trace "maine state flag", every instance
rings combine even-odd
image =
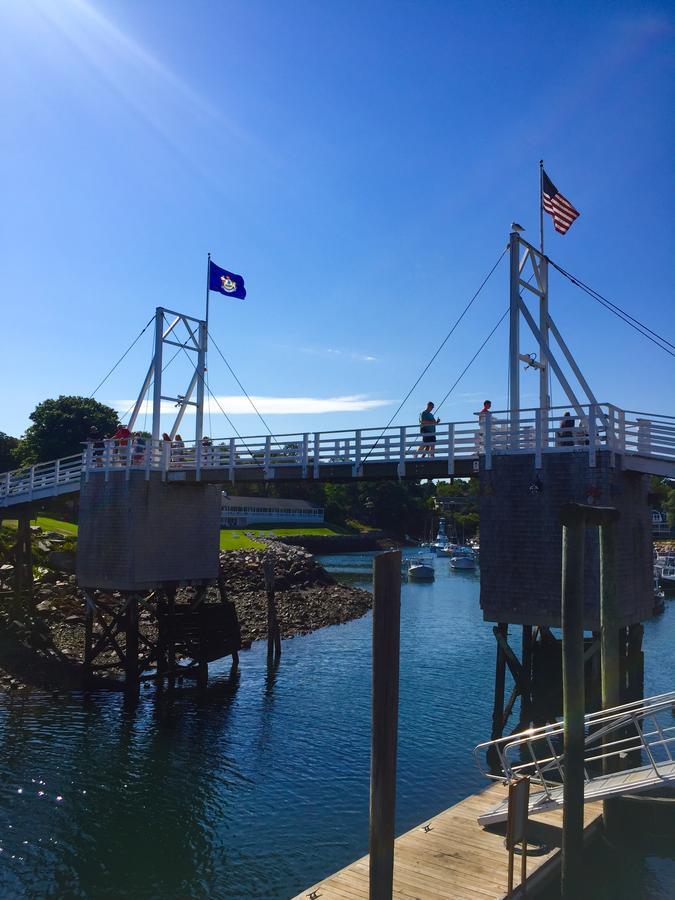
[[[246,298],[246,291],[243,276],[233,273],[221,268],[209,260],[209,290],[221,293],[226,296],[242,299]]]

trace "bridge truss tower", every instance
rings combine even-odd
[[[514,231],[510,235],[510,309],[509,350],[509,408],[511,415],[512,427],[517,431],[521,407],[520,367],[523,363],[538,370],[539,376],[539,409],[545,411],[551,409],[550,376],[554,375],[578,417],[585,418],[583,404],[597,405],[597,400],[567,344],[551,316],[549,305],[549,259]],[[538,347],[538,355],[521,353],[521,324],[523,320]],[[580,397],[571,385],[560,364],[557,351],[551,339],[555,341],[562,356],[566,360],[585,396]],[[536,298],[534,315],[525,299],[526,295]]]
[[[204,400],[208,338],[207,322],[169,309],[156,307],[154,346],[152,359],[131,415],[128,427],[132,432],[152,384],[152,441],[159,441],[161,437],[161,401],[173,402],[177,408],[174,421],[168,433],[172,441],[178,432],[188,407],[195,407],[195,441],[201,441],[203,434]],[[167,347],[178,348],[174,355],[182,350],[194,369],[184,393],[173,396],[166,395],[163,390],[163,373],[170,361],[165,360],[165,351]]]

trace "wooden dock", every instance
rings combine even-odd
[[[483,828],[477,824],[477,815],[506,797],[506,788],[499,783],[467,798],[397,838],[395,844],[394,881],[393,896],[414,900],[501,900],[506,896],[508,855],[504,845],[505,825]],[[553,811],[530,818],[527,869],[528,895],[559,872],[562,832],[562,811]],[[294,900],[306,900],[310,895],[317,900],[361,900],[368,897],[369,858],[365,856],[345,868],[298,894]],[[601,826],[602,802],[586,803],[584,810],[584,841],[589,841]],[[515,858],[515,884],[519,883],[520,857]],[[523,896],[519,890],[514,896]]]

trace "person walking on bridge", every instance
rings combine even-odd
[[[421,438],[421,443],[414,455],[415,460],[421,452],[422,459],[426,455],[430,459],[434,458],[436,438],[436,425],[440,423],[440,419],[433,416],[432,411],[434,407],[434,403],[430,400],[427,404],[426,409],[421,412],[419,418]]]

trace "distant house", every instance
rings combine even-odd
[[[324,509],[316,506],[307,501],[299,500],[272,499],[263,497],[229,496],[223,495],[221,521],[222,527],[232,527],[241,528],[253,524],[268,525],[286,523],[294,523],[309,525],[316,525],[324,522]]]
[[[652,509],[652,526],[653,536],[666,538],[671,536],[672,530],[669,524],[667,513],[659,509]]]

